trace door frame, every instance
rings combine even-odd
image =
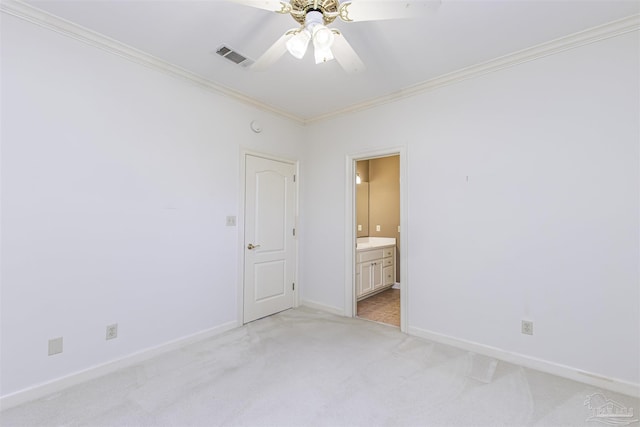
[[[356,161],[398,155],[400,159],[400,228],[401,232],[400,255],[398,262],[400,267],[401,296],[400,300],[401,308],[401,331],[407,333],[408,329],[408,308],[409,286],[408,263],[408,240],[407,201],[408,197],[407,162],[407,150],[406,146],[401,146],[346,155],[345,223],[345,300],[344,312],[346,317],[354,317],[357,313],[356,282],[356,267],[355,263],[356,255],[356,190]]]
[[[239,204],[237,220],[236,224],[238,236],[238,271],[237,294],[237,325],[241,327],[244,323],[244,278],[245,256],[244,244],[245,238],[245,215],[246,179],[246,160],[247,156],[252,156],[285,163],[293,165],[295,169],[296,180],[295,193],[295,205],[294,226],[296,230],[296,236],[294,239],[294,251],[295,255],[294,272],[294,281],[296,285],[293,291],[293,308],[299,307],[299,285],[298,281],[299,261],[298,227],[299,205],[299,160],[295,160],[255,151],[241,148],[240,153],[240,173]]]

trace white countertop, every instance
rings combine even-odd
[[[388,246],[396,244],[396,239],[388,237],[361,237],[357,239],[357,247],[356,245],[357,250],[366,249],[370,249],[380,247]]]

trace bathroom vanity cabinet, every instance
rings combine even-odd
[[[358,300],[363,299],[372,294],[392,286],[395,282],[395,245],[367,249],[357,250],[356,279],[356,295]]]

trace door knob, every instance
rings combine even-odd
[[[257,248],[261,246],[259,245],[254,245],[251,243],[249,243],[247,247],[247,249],[251,250]]]

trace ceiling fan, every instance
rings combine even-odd
[[[287,52],[299,59],[304,57],[311,42],[313,47],[316,64],[335,59],[348,73],[362,72],[366,68],[360,58],[338,29],[328,27],[337,17],[345,22],[352,22],[408,18],[420,16],[438,9],[441,0],[419,1],[395,0],[355,0],[351,1],[325,0],[229,0],[233,2],[290,16],[302,26],[287,31],[250,67],[254,70],[263,70],[269,67]]]

